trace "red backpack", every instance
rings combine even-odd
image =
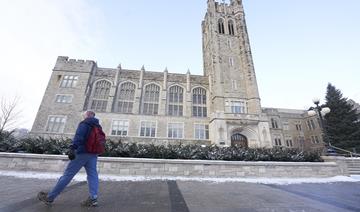
[[[89,134],[88,139],[86,143],[86,149],[88,153],[97,154],[103,154],[105,151],[105,141],[106,141],[105,137],[105,133],[103,132],[101,127],[94,126],[93,125]]]

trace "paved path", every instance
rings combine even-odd
[[[147,212],[244,212],[252,211],[267,212],[301,212],[324,211],[328,212],[355,211],[360,211],[360,183],[305,184],[291,185],[271,185],[244,183],[218,183],[200,182],[166,181],[124,182],[100,182],[100,188],[99,207],[89,209],[81,208],[79,202],[87,197],[87,182],[74,182],[62,193],[50,208],[36,199],[37,192],[43,189],[50,189],[56,181],[52,180],[24,179],[0,176],[0,212],[20,211],[29,212],[38,212],[47,211],[51,212],[64,211],[68,212],[77,211],[94,211]]]

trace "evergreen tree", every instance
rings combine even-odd
[[[336,89],[336,87],[329,83],[327,87],[326,102],[326,106],[332,109],[330,113],[326,114],[325,119],[325,130],[326,140],[335,146],[352,151],[355,147],[357,152],[360,152],[360,115],[356,113],[356,109],[351,105],[347,102],[347,98],[344,98],[343,95],[339,89]]]

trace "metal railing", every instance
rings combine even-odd
[[[328,144],[325,143],[327,147],[329,147],[336,150],[347,153],[345,154],[340,154],[345,156],[349,155],[351,157],[360,157],[360,154],[358,153],[352,152],[338,147],[331,145],[330,141]]]

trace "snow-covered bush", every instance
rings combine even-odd
[[[147,144],[125,143],[118,141],[107,140],[106,145],[106,152],[101,156],[114,157],[154,158],[161,159],[182,159],[205,160],[247,161],[283,161],[306,162],[318,162],[322,161],[320,152],[305,152],[297,149],[277,148],[263,148],[251,149],[236,147],[221,147],[214,145],[209,146],[195,145],[184,145],[180,144],[176,145],[161,145]],[[27,138],[19,140],[12,137],[5,139],[0,139],[0,151],[5,152],[21,152],[41,154],[66,154],[71,143],[71,139],[46,139],[41,137],[35,138]]]

